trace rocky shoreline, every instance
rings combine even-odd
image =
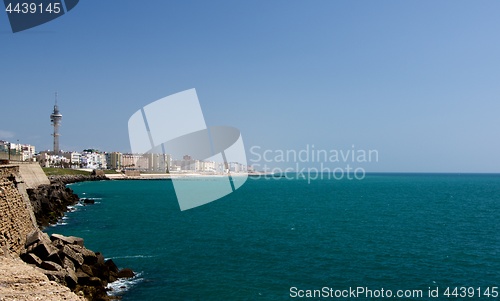
[[[68,237],[56,234],[50,236],[38,230],[28,235],[25,246],[25,250],[21,254],[21,259],[27,263],[38,267],[51,280],[66,286],[76,293],[84,296],[88,300],[109,300],[118,298],[108,296],[106,285],[120,278],[129,278],[134,276],[134,272],[129,269],[119,270],[112,260],[105,261],[101,253],[91,251],[84,247],[84,239],[76,237]],[[68,210],[68,206],[78,203],[80,199],[67,184],[85,181],[95,181],[108,180],[104,175],[76,175],[72,176],[53,176],[49,177],[51,185],[41,185],[34,189],[26,189],[33,208],[37,224],[40,229],[56,223]]]
[[[75,194],[74,194],[72,189],[65,186],[68,184],[87,181],[97,181],[108,180],[105,176],[85,175],[76,175],[70,176],[67,175],[63,176],[53,176],[49,177],[51,184],[47,185],[41,185],[34,189],[26,189],[33,208],[37,224],[42,229],[52,224],[57,223],[59,219],[63,217],[68,210],[68,206],[74,205],[79,202],[79,197]]]

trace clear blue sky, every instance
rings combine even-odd
[[[378,149],[380,162],[367,166],[368,171],[500,172],[500,1],[332,1],[328,0],[194,1],[170,1],[82,0],[71,12],[51,22],[24,32],[11,34],[6,13],[0,13],[0,97],[1,105],[0,138],[33,144],[40,150],[52,148],[50,116],[54,100],[54,91],[58,91],[60,108],[63,115],[61,149],[80,150],[91,147],[107,151],[126,151],[130,149],[127,130],[128,118],[141,107],[164,96],[195,87],[208,125],[230,125],[240,129],[247,149],[257,145],[264,149],[303,149],[307,143],[321,149]]]

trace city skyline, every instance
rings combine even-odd
[[[60,130],[60,148],[67,151],[88,148],[126,152],[130,150],[127,134],[127,121],[131,114],[152,101],[191,88],[197,88],[207,123],[211,125],[231,125],[241,130],[247,152],[255,145],[265,149],[300,149],[307,145],[314,145],[319,149],[376,149],[380,155],[379,162],[365,166],[367,171],[412,172],[500,172],[500,125],[497,120],[500,112],[500,88],[496,83],[500,71],[500,43],[497,38],[500,28],[495,12],[500,8],[500,3],[486,0],[480,4],[464,1],[374,2],[282,1],[237,2],[223,1],[220,10],[213,10],[213,4],[200,1],[175,2],[153,1],[147,3],[148,10],[137,12],[130,3],[111,1],[86,1],[63,17],[24,32],[12,34],[6,14],[0,14],[0,41],[6,61],[0,72],[2,108],[0,139],[32,144],[40,150],[51,149],[53,129],[47,119],[54,101],[54,90],[59,92],[58,105],[65,118]]]

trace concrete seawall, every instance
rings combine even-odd
[[[32,189],[36,188],[41,185],[47,185],[51,183],[38,163],[24,163],[19,165],[19,172],[26,186],[26,189]]]

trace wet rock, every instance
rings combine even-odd
[[[84,205],[91,205],[95,204],[95,200],[86,198],[86,199],[83,200]]]
[[[131,278],[135,276],[135,274],[132,270],[128,268],[124,268],[119,271],[117,275],[117,278]]]

